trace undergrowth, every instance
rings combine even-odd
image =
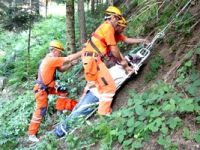
[[[193,134],[184,122],[185,117],[191,113],[195,119],[194,124],[198,125],[200,116],[199,96],[200,94],[196,92],[200,87],[199,81],[191,81],[188,86],[196,85],[189,92],[186,86],[184,90],[188,93],[196,93],[196,95],[190,96],[185,96],[185,92],[180,91],[179,87],[172,85],[159,81],[154,84],[147,90],[141,93],[137,93],[134,91],[130,91],[130,97],[128,102],[128,106],[119,110],[114,112],[110,117],[100,117],[100,120],[92,123],[79,131],[81,136],[71,134],[71,135],[67,137],[68,144],[71,149],[79,147],[84,147],[91,144],[95,143],[99,143],[101,149],[111,149],[117,145],[124,149],[133,149],[142,148],[145,142],[149,143],[152,138],[156,139],[157,144],[166,149],[178,149],[178,143],[172,139],[174,134],[183,127],[182,134],[182,138],[186,140],[189,139],[195,142],[199,143],[200,131],[199,129]],[[200,73],[192,73],[187,76],[187,79],[194,79],[200,77]],[[90,142],[85,144],[85,141]]]

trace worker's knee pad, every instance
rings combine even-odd
[[[40,114],[43,118],[46,114],[47,108],[45,107],[43,108],[41,108],[41,112]]]

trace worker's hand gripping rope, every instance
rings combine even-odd
[[[136,64],[133,65],[134,73],[137,74],[138,74],[139,66]]]

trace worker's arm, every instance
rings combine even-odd
[[[72,61],[77,59],[81,57],[82,51],[79,51],[79,52],[69,55],[66,57],[65,58],[65,63],[67,63],[72,62]]]
[[[67,70],[78,63],[78,59],[74,60],[68,63],[64,63],[63,66],[62,66],[57,69],[61,72],[67,71]]]
[[[127,73],[130,73],[134,71],[133,68],[131,68],[128,64],[126,60],[123,56],[119,50],[120,49],[116,46],[111,46],[109,47],[114,57],[117,58],[117,59],[119,62],[123,67]]]
[[[68,64],[64,64],[64,65],[58,68],[58,71],[62,72],[66,71],[73,66],[69,63]]]
[[[81,55],[82,52],[80,51],[74,54],[69,55],[66,57],[65,58],[64,64],[60,67],[57,69],[61,72],[62,72],[66,71],[74,65],[78,63],[78,59]]]
[[[135,44],[140,43],[147,44],[150,42],[146,39],[145,39],[137,38],[139,39],[135,38],[128,38],[128,37],[124,39],[124,42],[128,44]]]
[[[111,51],[113,56],[120,62],[121,62],[123,58],[121,53],[120,52],[119,48],[115,45],[113,46],[109,46],[109,48]]]

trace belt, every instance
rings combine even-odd
[[[84,55],[85,56],[98,57],[99,55],[97,53],[93,52],[85,52]]]

